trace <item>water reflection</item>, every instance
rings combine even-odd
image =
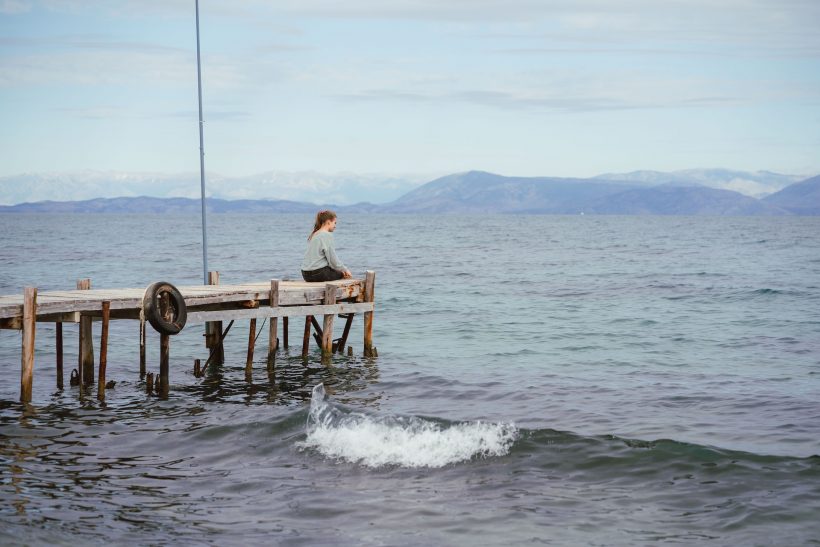
[[[367,389],[380,380],[377,359],[351,356],[335,355],[328,361],[323,361],[318,351],[311,352],[306,360],[302,359],[301,353],[287,349],[279,349],[273,374],[269,375],[264,359],[254,361],[252,379],[246,382],[244,364],[229,362],[219,366],[210,366],[203,377],[193,384],[175,387],[172,379],[172,391],[182,392],[208,403],[222,403],[239,402],[247,405],[268,404],[285,406],[309,402],[313,387],[321,382],[342,403],[355,403],[377,407],[382,395]]]

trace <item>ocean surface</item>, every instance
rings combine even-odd
[[[362,357],[362,324],[357,317],[350,340],[355,352],[323,367],[315,345],[306,364],[300,357],[301,322],[291,321],[290,348],[281,350],[272,382],[258,349],[252,383],[243,378],[249,324],[238,321],[226,339],[226,365],[195,379],[192,360],[206,358],[201,326],[192,325],[171,340],[171,390],[168,400],[146,395],[138,369],[138,323],[112,322],[107,377],[116,381],[104,404],[68,385],[68,373],[77,361],[77,326],[65,325],[66,389],[55,389],[53,325],[38,324],[33,403],[19,405],[20,333],[0,330],[0,544],[425,545],[820,545],[820,218],[731,218],[556,216],[348,216],[339,217],[336,250],[355,274],[376,270],[375,360]],[[180,285],[202,283],[199,217],[172,215],[0,215],[0,294],[19,294],[27,284],[46,290],[73,288],[77,278],[92,277],[94,288],[141,287],[162,279]],[[295,278],[312,219],[306,215],[209,216],[210,265],[226,283]],[[149,371],[158,372],[159,336],[149,331]],[[257,344],[266,346],[267,325]]]

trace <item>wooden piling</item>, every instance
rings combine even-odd
[[[372,342],[373,312],[369,311],[364,313],[364,353],[365,357],[371,357],[373,347]],[[366,272],[364,302],[375,302],[375,271],[369,270]]]
[[[324,315],[322,334],[322,354],[324,358],[329,357],[332,353],[333,337],[332,339],[334,313]],[[332,284],[328,283],[325,287],[324,305],[332,305],[336,303],[336,286]]]
[[[311,324],[313,317],[309,315],[305,317],[304,333],[303,338],[302,351],[301,355],[303,359],[307,359],[308,356],[310,339]]]
[[[63,359],[63,333],[62,322],[57,322],[55,331],[56,343],[56,366],[57,388],[62,390],[64,386]]]
[[[283,346],[286,350],[289,346],[288,340],[289,334],[289,323],[287,315],[286,317],[283,317]]]
[[[22,334],[21,379],[21,383],[20,402],[27,403],[31,401],[32,397],[36,324],[37,294],[37,289],[33,287],[25,287],[24,292]]]
[[[140,321],[139,329],[140,327],[139,336],[140,340],[139,349],[140,355],[139,359],[140,373],[140,378],[144,378],[146,373],[146,322],[141,312]]]
[[[206,347],[210,350],[214,350],[210,360],[212,364],[219,365],[224,364],[224,347],[222,343],[222,321],[206,322]],[[219,285],[219,271],[208,272],[208,285]]]
[[[145,381],[146,383],[146,393],[149,395],[153,393],[154,387],[154,374],[152,373],[147,373]]]
[[[193,369],[195,378],[199,378],[200,377],[202,373],[201,368],[201,363],[200,359],[195,359],[194,362],[194,369]]]
[[[267,360],[268,373],[273,373],[275,365],[275,356],[277,349],[278,318],[274,317],[270,318],[268,353]],[[279,307],[279,288],[280,280],[276,279],[272,279],[270,282],[270,307],[275,308]]]
[[[314,330],[313,337],[317,345],[317,347],[321,348],[323,344],[322,335],[323,331],[322,327],[318,322],[314,316],[309,316],[312,325]]]
[[[342,336],[338,343],[337,349],[337,353],[343,354],[351,328],[354,316],[353,312],[339,317],[345,317],[346,320]]]
[[[163,397],[167,397],[169,392],[169,370],[170,336],[166,334],[161,334],[160,339],[160,351],[159,394]]]
[[[79,362],[78,367],[80,374],[81,386],[83,387],[94,384],[95,364],[92,333],[92,317],[80,314],[79,339]],[[77,280],[76,286],[77,290],[89,290],[92,288],[91,279],[87,278]]]
[[[255,344],[256,326],[257,319],[251,318],[249,326],[249,336],[245,372],[245,378],[249,383],[252,379],[252,368]]]
[[[107,349],[109,329],[110,309],[110,302],[105,300],[102,304],[102,320],[100,344],[100,352],[98,378],[98,391],[97,398],[101,401],[105,399],[106,378],[107,356]]]

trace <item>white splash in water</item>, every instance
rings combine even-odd
[[[456,424],[444,427],[437,423],[417,418],[403,418],[399,417],[377,418],[358,413],[346,414],[335,408],[325,400],[324,385],[320,384],[313,389],[307,428],[307,437],[300,447],[314,449],[328,457],[372,467],[395,465],[406,467],[440,467],[453,463],[469,460],[474,457],[505,456],[519,433],[514,425],[477,422]]]

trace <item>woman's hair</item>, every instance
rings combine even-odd
[[[336,213],[331,210],[322,210],[317,213],[315,222],[313,230],[308,238],[309,241],[317,231],[323,226],[325,222],[335,219],[337,217]]]

